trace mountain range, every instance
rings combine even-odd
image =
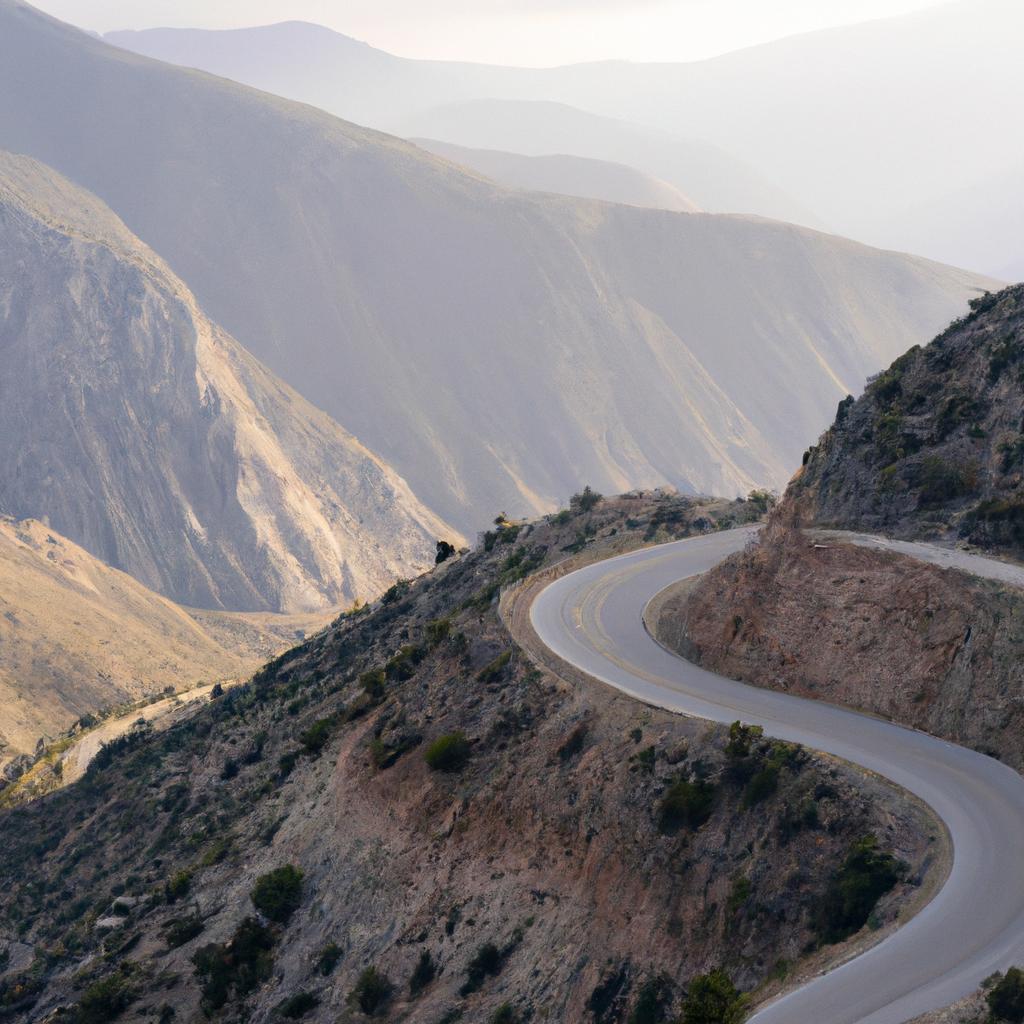
[[[204,312],[309,401],[333,416],[405,478],[419,499],[462,533],[474,530],[501,509],[513,514],[547,510],[586,481],[605,491],[668,483],[689,490],[733,493],[785,480],[786,467],[827,419],[837,399],[898,352],[934,333],[990,282],[974,275],[766,220],[647,210],[502,189],[396,138],[343,122],[323,112],[117,49],[43,15],[17,0],[0,1],[0,146],[41,159],[101,198],[190,288]]]
[[[822,225],[865,242],[914,251],[1002,276],[1024,276],[1024,258],[1013,223],[1020,223],[1022,200],[1011,175],[1024,158],[1021,136],[1012,130],[1024,81],[1019,49],[1023,28],[1016,0],[955,0],[909,14],[795,36],[702,61],[652,64],[609,61],[546,69],[525,69],[399,58],[325,29],[296,23],[224,32],[167,29],[109,34],[110,41],[172,62],[200,67],[319,106],[361,123],[433,137],[475,147],[471,122],[442,137],[425,129],[434,108],[487,100],[552,101],[635,125],[637,130],[658,130],[690,145],[718,149],[780,193],[793,198]],[[930,218],[930,204],[991,182],[987,202],[999,215],[965,235],[957,222]],[[751,191],[724,209],[802,220]],[[689,183],[670,180],[706,209],[723,209],[700,193],[701,153],[694,150],[693,180]],[[594,156],[571,148],[570,139],[547,152]],[[513,137],[519,129],[511,120],[494,126]],[[666,177],[654,167],[627,160],[640,170]],[[517,150],[505,141],[494,148]]]

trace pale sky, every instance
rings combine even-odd
[[[159,26],[225,28],[294,20],[319,23],[393,53],[410,57],[467,60],[528,66],[547,66],[587,60],[682,61],[697,59],[800,32],[898,14],[937,5],[941,0],[35,0],[36,6],[61,19],[95,31]]]

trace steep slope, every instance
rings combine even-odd
[[[993,273],[1012,261],[993,262],[985,256],[986,224],[978,222],[964,234],[954,215],[949,225],[929,220],[929,203],[990,178],[999,189],[997,205],[1019,220],[1024,203],[1013,170],[1024,158],[1024,138],[1014,130],[1024,86],[1024,68],[1019,58],[1024,19],[1017,0],[961,0],[936,4],[912,14],[801,35],[698,62],[650,64],[612,61],[541,70],[402,60],[311,26],[274,26],[237,33],[156,32],[115,34],[119,43],[172,61],[203,67],[319,105],[356,120],[390,128],[402,118],[434,106],[484,99],[555,101],[720,146],[812,210],[829,228],[866,242],[911,251]],[[706,209],[722,209],[689,181],[680,187]],[[518,149],[508,144],[452,137],[450,142]],[[774,208],[753,207],[757,213],[801,220]],[[678,184],[674,178],[634,160],[625,161]],[[416,133],[445,138],[423,127]]]
[[[862,399],[842,403],[836,423],[811,450],[759,543],[713,571],[692,590],[679,592],[660,612],[661,639],[716,670],[758,684],[860,707],[993,754],[1017,768],[1024,768],[1022,593],[1018,587],[927,564],[901,554],[844,543],[843,535],[807,533],[818,527],[840,527],[950,544],[964,541],[1019,562],[1024,552],[1024,285],[976,301],[971,313],[926,347],[911,350],[871,383]]]
[[[844,403],[833,426],[810,452],[805,468],[790,488],[789,505],[801,521],[913,537],[962,539],[1022,558],[1024,547],[1024,286],[1016,286],[972,302],[972,312],[926,347],[912,349],[871,382],[860,401]]]
[[[42,517],[98,558],[182,604],[243,610],[308,611],[372,597],[395,580],[431,564],[435,539],[451,531],[417,502],[403,481],[324,415],[277,380],[202,314],[189,290],[103,204],[34,160],[0,154],[0,434],[0,455],[6,468],[0,483],[0,506],[17,517]]]
[[[566,155],[545,155],[531,156],[491,149],[472,149],[432,139],[412,138],[414,143],[427,151],[468,168],[506,186],[621,203],[628,205],[685,212],[697,212],[698,207],[677,188],[623,164]]]
[[[787,463],[822,426],[839,396],[906,347],[935,333],[982,283],[974,276],[770,222],[643,210],[503,190],[398,140],[343,123],[321,112],[112,48],[12,0],[0,0],[0,144],[41,157],[102,197],[193,289],[205,311],[308,399],[341,421],[407,479],[420,499],[464,531],[504,510],[547,509],[586,480],[606,491],[663,483],[715,493],[746,492],[753,483],[781,483]]]
[[[412,1022],[542,1020],[622,1024],[658,1010],[673,1020],[695,976],[720,967],[755,998],[849,953],[849,946],[820,946],[872,919],[856,942],[882,934],[942,870],[932,824],[899,794],[829,758],[651,709],[585,681],[570,682],[532,665],[502,625],[495,597],[499,588],[564,558],[568,546],[583,558],[720,526],[749,519],[752,505],[642,495],[530,525],[503,525],[472,555],[447,563],[365,614],[349,617],[278,660],[182,725],[106,752],[78,785],[0,819],[0,1005],[11,1022],[39,1021],[63,1007],[136,1024],[156,1018],[273,1021],[298,1017],[318,1024],[375,1019]],[[887,896],[844,901],[840,895],[851,855],[881,872]],[[854,901],[861,915],[854,925],[841,917]],[[837,910],[845,929],[828,932]],[[767,769],[774,784],[751,782]]]
[[[214,613],[204,622],[137,583],[131,577],[106,566],[49,527],[37,521],[4,519],[0,524],[0,768],[15,757],[32,753],[40,739],[52,739],[81,717],[170,689],[179,691],[204,682],[243,677],[295,638],[295,633],[322,623],[322,617],[282,617],[258,623],[230,621],[218,630]]]

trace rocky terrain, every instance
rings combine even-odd
[[[807,528],[834,527],[979,546],[992,552],[1020,556],[1024,510],[1024,434],[1024,287],[1017,286],[974,303],[972,312],[923,349],[912,349],[870,383],[862,399],[842,403],[835,424],[811,450],[759,542],[663,604],[658,629],[666,642],[715,670],[743,680],[868,710],[995,755],[1018,768],[1024,766],[1024,723],[1021,718],[1024,595],[1018,589],[809,532]]]
[[[900,537],[959,540],[1018,557],[1024,556],[1024,284],[972,301],[970,313],[925,347],[913,348],[870,382],[861,400],[843,402],[833,426],[805,456],[805,466],[790,487],[786,511],[796,522],[885,533]]]
[[[871,941],[940,873],[941,835],[901,794],[830,759],[765,740],[738,725],[731,730],[658,712],[591,683],[565,680],[530,661],[498,616],[498,600],[528,576],[641,544],[752,521],[763,502],[717,502],[648,494],[600,502],[585,496],[543,523],[519,524],[500,517],[472,554],[453,557],[413,583],[399,583],[366,612],[346,615],[183,723],[155,736],[139,735],[103,752],[80,783],[0,817],[0,1006],[6,1020],[144,1021],[223,1020],[395,1021],[660,1020],[709,985],[736,986],[758,998],[811,963],[841,954],[837,940]]]
[[[417,500],[403,480],[343,429],[278,380],[202,313],[189,289],[99,200],[32,159],[0,153],[0,407],[0,453],[6,470],[0,483],[0,508],[19,518],[37,518],[115,569],[123,569],[148,588],[189,606],[244,611],[312,612],[373,598],[400,576],[414,574],[432,563],[437,538],[461,538]]]
[[[339,120],[321,110],[127,52],[45,16],[20,0],[0,0],[0,97],[0,139],[0,146],[40,159],[100,197],[191,289],[203,311],[305,398],[341,423],[406,480],[419,500],[458,529],[471,532],[499,507],[514,515],[546,513],[587,481],[607,492],[662,485],[729,496],[783,483],[788,467],[846,393],[908,346],[929,338],[991,282],[974,274],[788,225],[752,218],[673,213],[504,189],[396,138]]]

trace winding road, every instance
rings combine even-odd
[[[945,885],[922,911],[878,945],[759,1009],[750,1024],[903,1024],[919,1015],[948,1005],[976,990],[985,976],[1024,960],[1024,780],[1017,772],[986,756],[931,736],[842,708],[738,683],[697,667],[664,649],[647,633],[641,615],[650,600],[671,583],[708,570],[754,538],[755,528],[745,528],[648,548],[582,568],[548,585],[534,600],[529,615],[538,637],[551,651],[580,670],[646,703],[724,724],[738,719],[763,727],[767,735],[833,754],[883,775],[925,801],[946,825],[953,841],[953,866]],[[888,549],[991,578],[1003,579],[1006,563],[922,544],[894,544],[845,534],[839,539]]]

